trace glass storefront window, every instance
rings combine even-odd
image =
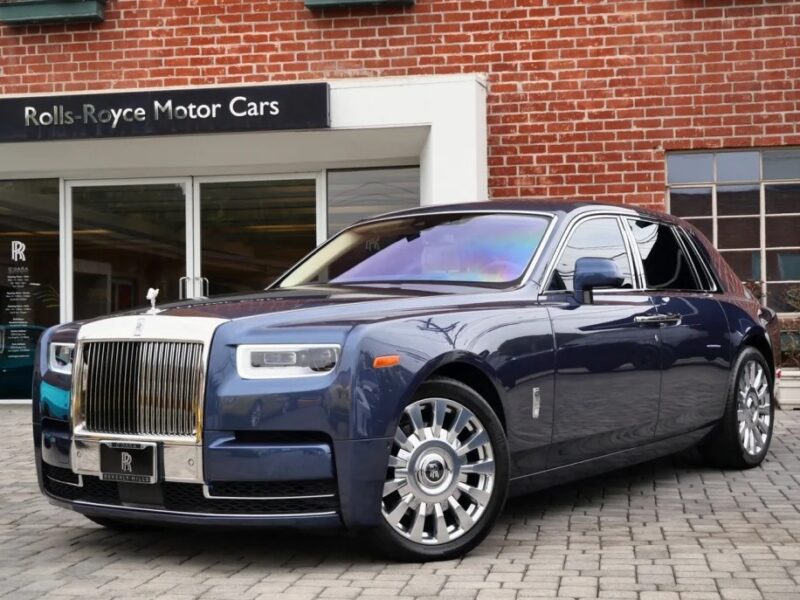
[[[59,279],[59,184],[57,179],[0,181],[0,399],[26,399],[31,397],[31,384],[36,342],[45,328],[58,323],[60,312]]]
[[[275,280],[316,246],[316,183],[314,179],[293,179],[285,180],[205,182],[200,184],[201,230],[201,270],[210,295],[249,292],[262,289]]]
[[[183,186],[176,183],[157,184],[109,185],[77,187],[72,188],[74,319],[89,318],[145,304],[145,294],[150,287],[159,289],[159,303],[177,300],[181,297],[181,279],[186,271],[186,206]]]
[[[398,167],[396,168],[384,168],[329,170],[327,174],[328,216],[328,237],[332,236],[348,226],[360,220],[381,214],[404,209],[418,207],[420,203],[420,167]]]

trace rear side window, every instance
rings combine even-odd
[[[589,218],[578,224],[572,233],[558,260],[548,288],[549,291],[572,291],[575,264],[578,259],[584,257],[613,259],[618,265],[624,279],[622,288],[632,288],[631,263],[617,219],[613,217]]]
[[[678,226],[675,230],[679,235],[695,266],[695,273],[700,281],[700,285],[703,290],[711,291],[717,288],[716,283],[713,278],[712,271],[710,266],[701,254],[693,237],[686,231]]]
[[[671,227],[667,225],[641,220],[627,220],[635,240],[643,265],[646,287],[650,289],[663,289],[693,291],[698,291],[702,289],[695,277],[692,267],[684,250]]]

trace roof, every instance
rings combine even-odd
[[[523,211],[557,213],[565,215],[590,212],[597,210],[632,215],[636,214],[663,217],[663,214],[636,206],[610,203],[604,203],[581,200],[537,199],[504,199],[479,202],[433,205],[387,213],[392,216],[406,216],[445,212],[478,211],[496,212],[509,211]],[[387,216],[382,214],[379,218]]]

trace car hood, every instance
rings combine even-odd
[[[208,317],[232,320],[240,318],[324,307],[335,310],[340,306],[358,303],[370,303],[382,300],[426,296],[431,294],[420,291],[374,289],[330,288],[298,288],[300,289],[265,291],[257,293],[233,296],[223,296],[161,306],[159,315],[185,317]]]
[[[158,305],[156,316],[208,318],[236,321],[258,319],[258,327],[319,326],[353,326],[357,324],[425,314],[429,315],[456,310],[460,307],[494,304],[499,300],[496,289],[446,285],[424,285],[395,284],[384,287],[355,287],[321,286],[264,291],[245,295],[223,296]],[[73,334],[85,324],[119,316],[135,316],[152,314],[145,306],[133,310],[60,326],[58,334],[65,338]],[[514,294],[504,298],[513,301]]]

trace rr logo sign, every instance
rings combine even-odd
[[[26,248],[26,244],[21,241],[13,240],[15,241],[11,241],[11,260],[15,262],[25,262],[26,260],[25,254]]]
[[[126,452],[121,452],[120,457],[121,455],[121,472],[125,472],[132,473],[132,455]]]

